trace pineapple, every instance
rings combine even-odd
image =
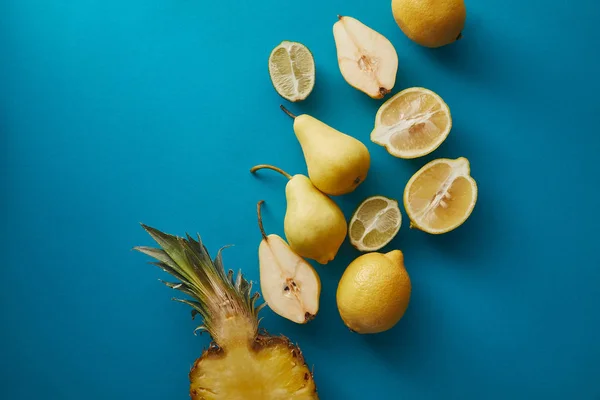
[[[259,293],[251,294],[252,284],[245,280],[240,271],[233,280],[233,270],[225,274],[220,249],[213,262],[200,238],[196,240],[188,235],[184,238],[169,235],[147,226],[142,225],[161,248],[139,247],[135,249],[159,261],[153,263],[176,278],[178,283],[163,282],[169,287],[188,295],[192,299],[174,299],[192,307],[192,317],[200,314],[204,323],[195,330],[206,330],[214,341],[195,362],[189,374],[191,400],[308,400],[318,399],[313,375],[306,364],[299,348],[284,337],[269,336],[263,329],[259,334],[257,314],[264,305],[256,306]]]

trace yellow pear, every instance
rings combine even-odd
[[[379,333],[390,329],[397,324],[404,314],[409,304],[411,292],[411,283],[410,278],[405,268],[403,254],[399,249],[384,254],[375,252],[362,255],[355,259],[346,269],[339,282],[336,297],[339,313],[346,326],[355,332],[363,334]]]
[[[309,179],[315,187],[326,194],[334,196],[346,194],[351,192],[366,179],[370,165],[370,155],[366,146],[360,141],[335,129],[315,118],[306,114],[296,116],[281,105],[282,110],[294,119],[293,129],[302,149],[307,166]]]
[[[286,238],[292,250],[300,256],[314,260],[321,264],[325,264],[334,259],[341,245],[345,239],[347,231],[347,224],[343,213],[335,202],[316,188],[308,177],[298,174],[292,176],[279,168],[269,165],[257,165],[250,170],[254,172],[261,169],[270,169],[280,173],[289,179],[286,188],[287,209],[284,219],[284,230]]]
[[[388,39],[376,31],[354,18],[346,16],[338,16],[338,20],[333,26],[333,33],[336,46],[339,67],[342,75],[348,84],[375,99],[379,99],[390,93],[395,84],[398,65],[398,58],[395,48]]]
[[[318,312],[321,287],[320,279],[316,271],[309,263],[294,252],[280,236],[273,234],[266,235],[263,227],[261,211],[262,200],[257,204],[258,224],[263,239],[259,246],[259,263],[261,291],[268,306],[277,314],[296,323],[303,324],[313,319]]]

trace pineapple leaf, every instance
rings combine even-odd
[[[250,294],[253,286],[253,282],[252,281],[248,281],[247,290],[246,288],[245,295],[246,297],[251,298]],[[255,293],[258,294],[258,292]],[[254,297],[253,295],[252,297]]]
[[[200,245],[201,241],[200,236],[198,241],[197,241],[188,234],[186,234],[187,240],[190,245],[194,251],[195,251],[198,253],[202,253],[205,249],[201,248],[204,247]]]
[[[181,276],[185,277],[185,281],[191,280],[191,276],[176,263],[164,250],[143,246],[138,246],[133,249],[152,257],[160,261],[160,263],[152,263],[158,266],[167,272],[172,273],[171,271],[176,271],[178,279],[182,279]]]
[[[220,276],[221,276],[223,280],[226,280],[225,267],[224,269],[222,258],[222,254],[223,250],[229,247],[232,247],[232,245],[228,245],[221,247],[218,251],[217,255],[214,260],[213,263]]]
[[[157,260],[152,263],[176,278],[179,282],[162,282],[169,288],[178,290],[193,299],[172,299],[192,307],[192,318],[199,314],[203,317],[203,325],[196,330],[207,330],[217,343],[225,346],[232,343],[250,339],[256,336],[258,329],[258,313],[267,303],[256,307],[256,302],[259,297],[258,293],[251,295],[252,283],[246,280],[239,270],[234,280],[234,273],[231,269],[226,273],[223,265],[222,250],[228,246],[221,247],[213,261],[210,256],[199,235],[197,240],[186,234],[184,238],[167,234],[142,224],[143,227],[159,245],[159,249],[142,246],[133,248]]]
[[[162,263],[166,264],[171,268],[178,269],[177,265],[169,256],[166,252],[160,249],[153,248],[144,246],[138,246],[133,248],[134,249],[158,260]]]
[[[257,316],[259,312],[266,306],[267,306],[267,303],[265,302],[263,303],[254,309],[256,310],[255,312]]]
[[[197,327],[196,327],[193,332],[194,336],[195,334],[196,336],[199,331],[201,334],[206,331],[208,331],[208,328],[206,326],[202,325],[201,325]]]
[[[188,278],[180,274],[179,272],[168,265],[164,263],[160,262],[150,262],[150,264],[157,266],[163,270],[164,271],[170,274],[179,280],[183,282],[189,282]]]
[[[242,279],[241,270],[238,270],[238,272],[236,276],[235,285],[235,287],[238,291],[243,292],[242,287]]]
[[[180,252],[180,247],[178,243],[178,237],[164,233],[154,228],[142,224],[143,227],[160,246],[164,252],[169,255],[169,256],[176,264],[180,266],[184,263]]]
[[[184,288],[185,290],[185,287],[183,283],[176,283],[165,281],[159,279],[159,281],[167,286],[172,289],[179,289]]]
[[[200,247],[198,243],[195,245],[191,244],[189,241],[181,240],[180,244],[181,244],[183,254],[187,260],[188,264],[192,267],[194,271],[200,275],[205,275],[203,267],[207,263],[207,259],[210,264],[210,257],[207,257],[206,253],[206,249]],[[206,267],[210,268],[207,264]]]
[[[160,246],[164,251],[174,262],[179,268],[177,268],[186,274],[192,280],[194,275],[186,261],[180,241],[181,239],[175,236],[164,233],[158,230],[142,224],[143,227]]]
[[[186,304],[190,306],[194,309],[201,313],[202,313],[203,309],[201,304],[199,302],[191,300],[182,299],[176,298],[172,298],[172,300]]]
[[[200,302],[196,301],[189,300],[176,298],[172,298],[172,300],[186,304],[190,306],[200,314],[204,317],[206,314],[207,316],[207,310],[205,310],[203,306]]]
[[[260,294],[257,292],[255,292],[254,295],[253,294],[251,298],[250,296],[250,301],[249,303],[250,307],[254,309],[255,308],[256,301],[260,298]]]
[[[184,283],[174,283],[160,280],[161,282],[172,289],[180,291],[183,293],[195,298],[199,296],[198,295],[194,290]]]

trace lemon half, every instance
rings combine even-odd
[[[428,89],[417,87],[413,87],[399,92],[382,104],[376,115],[375,126],[371,134],[371,140],[375,143],[385,147],[390,154],[396,157],[407,159],[423,156],[430,153],[440,146],[450,132],[452,125],[450,109],[440,96]]]
[[[432,234],[441,234],[452,230],[463,224],[470,215],[477,201],[478,190],[476,182],[470,175],[470,164],[466,158],[461,157],[454,160],[450,159],[436,159],[427,164],[413,175],[405,188],[404,195],[404,203],[406,211],[411,221],[411,226]]]
[[[269,59],[269,74],[274,87],[280,96],[292,102],[296,102],[306,99],[313,89],[315,82],[315,62],[312,54],[306,46],[297,42],[287,41],[283,41],[272,50]]]

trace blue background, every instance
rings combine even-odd
[[[1,399],[188,399],[188,370],[210,338],[191,335],[195,325],[186,306],[169,301],[173,293],[156,280],[166,276],[131,247],[153,243],[139,225],[140,221],[174,234],[200,233],[213,254],[221,245],[236,244],[224,256],[225,264],[258,281],[257,248],[260,238],[255,219],[255,202],[264,198],[266,230],[283,235],[284,179],[268,172],[254,178],[247,170],[256,163],[273,163],[293,173],[306,173],[302,153],[267,74],[267,55],[282,40],[300,40],[312,50],[317,64],[317,84],[307,102],[289,105],[295,113],[308,113],[365,142],[373,154],[369,178],[354,193],[336,199],[348,217],[363,197],[379,194],[400,198],[408,178],[431,158],[468,156],[479,187],[479,201],[470,219],[456,231],[439,237],[409,230],[406,216],[399,236],[385,249],[402,248],[414,288],[409,309],[399,324],[387,333],[369,336],[352,335],[340,321],[335,302],[335,287],[346,265],[359,254],[347,242],[331,265],[317,267],[323,282],[320,315],[307,326],[299,326],[263,310],[263,326],[274,334],[284,334],[299,344],[313,368],[321,399],[600,399],[600,337],[598,235],[599,74],[599,6],[596,1],[524,0],[467,1],[468,20],[461,42],[433,51],[411,43],[395,25],[388,1],[265,0],[250,2],[182,0],[5,0],[0,3],[0,133],[2,279],[0,291]],[[339,73],[331,28],[338,14],[354,16],[391,39],[400,57],[395,91],[420,85],[438,92],[451,107],[454,123],[449,139],[432,155],[411,161],[395,159],[368,139],[380,103],[351,88]]]

